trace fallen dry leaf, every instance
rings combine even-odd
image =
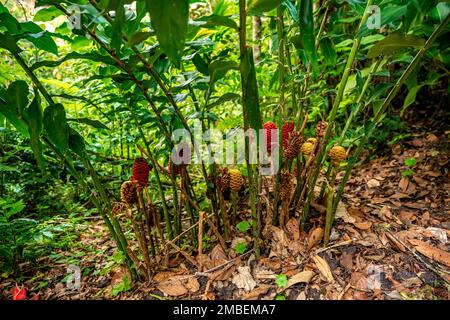
[[[190,292],[195,293],[200,289],[200,285],[198,281],[195,277],[190,277],[185,284],[185,286]]]
[[[165,295],[172,296],[181,296],[187,293],[188,289],[184,286],[181,280],[176,278],[172,278],[168,280],[166,280],[157,284],[157,289],[164,293]]]
[[[286,289],[293,285],[297,284],[298,283],[309,283],[312,278],[315,274],[313,271],[309,270],[305,270],[296,274],[289,279],[285,288],[282,289]]]
[[[362,230],[366,230],[370,229],[371,225],[372,227],[372,222],[366,221],[368,222],[353,223],[358,229]]]
[[[368,188],[373,188],[378,187],[380,186],[380,182],[378,180],[374,179],[369,179],[371,180],[367,181],[367,184]]]
[[[308,251],[316,245],[322,240],[324,232],[324,229],[320,227],[317,227],[310,232],[308,239],[308,244],[307,249]]]
[[[232,283],[236,285],[237,288],[243,289],[246,291],[250,291],[254,289],[256,285],[256,283],[252,276],[250,272],[250,267],[246,266],[242,266],[244,267],[238,267],[238,272],[237,274],[233,276]]]
[[[331,282],[330,283],[334,281],[334,278],[330,268],[328,264],[324,259],[317,255],[312,257],[313,260],[321,275],[325,278],[327,282]]]
[[[433,247],[422,241],[415,239],[408,239],[408,240],[411,244],[415,246],[414,248],[421,253],[429,258],[434,260],[447,266],[448,267],[450,267],[450,253],[437,248]]]
[[[402,192],[406,192],[406,191],[408,188],[409,183],[409,179],[405,177],[402,177],[399,182],[399,187],[401,191],[402,189]]]
[[[345,206],[341,201],[338,205],[335,216],[336,220],[337,218],[341,218],[344,222],[348,223],[352,223],[356,221],[356,220],[354,217],[350,216]]]
[[[265,294],[269,290],[271,286],[266,284],[261,284],[259,287],[254,289],[248,293],[244,295],[243,299],[246,300],[258,300],[259,296]]]
[[[299,223],[298,219],[294,218],[291,218],[287,223],[286,225],[286,229],[293,240],[295,241],[299,240],[300,236],[300,232]]]

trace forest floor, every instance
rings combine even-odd
[[[408,140],[394,144],[385,156],[376,158],[356,168],[347,186],[342,204],[339,208],[329,244],[325,247],[320,243],[324,218],[321,207],[316,204],[311,229],[307,234],[299,234],[298,219],[291,219],[284,230],[274,227],[268,230],[269,237],[265,241],[265,251],[258,260],[252,251],[238,257],[232,248],[226,252],[218,245],[208,253],[194,258],[199,266],[195,267],[181,255],[169,261],[171,268],[164,269],[164,261],[160,262],[161,270],[156,270],[151,283],[135,283],[129,288],[116,289],[127,272],[116,263],[115,247],[100,219],[89,220],[84,226],[79,238],[80,244],[73,249],[40,259],[38,264],[22,264],[20,272],[21,283],[35,299],[272,299],[283,296],[287,299],[449,299],[450,289],[450,149],[449,132],[415,134]],[[82,271],[80,290],[69,290],[65,282],[67,278],[67,267],[70,262],[80,266]],[[17,279],[9,278],[0,284],[0,296],[9,297],[11,288]],[[405,159],[417,159],[412,176],[404,177]]]

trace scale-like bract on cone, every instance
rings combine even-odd
[[[136,181],[138,185],[138,188],[141,189],[148,186],[148,182],[150,167],[145,159],[141,157],[137,158],[136,158],[132,167],[132,174],[131,181]]]
[[[270,121],[269,121],[265,123],[263,127],[264,129],[264,133],[266,148],[268,153],[270,154],[272,151],[273,144],[277,145],[277,141],[272,141],[272,131],[277,129],[277,128],[276,124]]]

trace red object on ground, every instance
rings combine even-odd
[[[132,167],[132,174],[131,181],[136,181],[138,184],[138,188],[141,189],[148,186],[148,179],[149,175],[150,167],[147,162],[144,158],[138,157],[140,158],[136,158]]]
[[[20,288],[16,285],[12,290],[12,300],[25,300],[27,297],[26,289],[24,287]]]
[[[283,126],[282,132],[283,136],[283,147],[286,148],[287,148],[290,134],[294,131],[295,127],[294,122],[292,121],[287,121]]]
[[[265,140],[266,146],[266,148],[269,154],[271,153],[272,149],[271,131],[277,129],[277,128],[276,124],[270,121],[269,121],[265,123],[263,127],[264,131]]]

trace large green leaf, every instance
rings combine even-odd
[[[246,93],[245,98],[245,105],[244,116],[247,120],[250,127],[256,130],[262,129],[262,121],[259,102],[258,87],[256,76],[256,72],[254,63],[253,58],[253,51],[249,48],[246,52],[245,56],[242,58],[240,67],[244,89]]]
[[[239,97],[241,96],[235,93],[228,92],[221,96],[216,100],[212,103],[207,106],[208,109],[210,109],[214,107],[222,104],[228,101],[237,99],[241,98]]]
[[[78,155],[80,156],[84,156],[85,152],[85,143],[84,139],[78,132],[71,128],[69,128],[69,148]]]
[[[228,71],[233,70],[239,70],[239,66],[236,62],[232,61],[222,61],[218,60],[213,62],[209,65],[210,85],[211,89],[214,86],[215,82],[222,78],[226,75]]]
[[[31,66],[31,70],[35,70],[41,67],[54,67],[58,66],[64,62],[68,60],[75,59],[83,59],[90,60],[96,62],[102,62],[106,64],[116,66],[116,62],[111,57],[103,55],[97,52],[81,53],[75,52],[71,52],[62,58],[58,60],[54,61],[47,60],[39,61],[35,63]]]
[[[56,55],[58,54],[58,48],[56,44],[48,32],[43,30],[36,24],[33,22],[29,21],[21,23],[22,33],[22,37],[31,42],[38,48]]]
[[[167,54],[171,61],[177,66],[179,67],[185,44],[189,17],[189,0],[146,0],[148,10],[150,14],[152,24],[155,30],[158,41],[163,52]]]
[[[64,107],[60,104],[54,104],[47,107],[44,112],[44,127],[50,140],[61,152],[65,152],[68,148],[69,138],[69,127],[67,123],[66,114]]]
[[[38,21],[47,22],[52,20],[59,16],[63,15],[64,14],[60,10],[53,6],[49,6],[38,11],[33,18],[33,21]]]
[[[5,95],[4,99],[0,99],[0,111],[8,120],[20,133],[26,137],[29,137],[28,127],[23,117],[24,110],[28,103],[28,87],[26,82],[20,80],[12,83],[8,88]]]
[[[125,20],[125,16],[124,1],[122,0],[118,0],[114,2],[117,2],[114,8],[115,14],[114,21],[113,19],[112,27],[111,48],[115,50],[119,49],[121,45],[122,41],[122,33],[124,25]]]
[[[201,27],[206,28],[213,28],[217,26],[222,26],[231,28],[237,30],[239,29],[237,23],[229,17],[217,15],[211,15],[207,16],[204,16],[197,20],[198,21],[202,22],[202,24],[200,24]]]
[[[299,16],[300,32],[304,49],[309,62],[312,66],[313,74],[316,74],[318,69],[317,56],[315,42],[314,22],[313,11],[313,5],[312,0],[301,0],[300,5]]]
[[[394,5],[392,6],[381,6],[380,9],[381,27],[385,27],[391,23],[399,21],[406,13],[407,9],[407,5],[403,5],[399,6]],[[358,36],[365,36],[371,33],[377,33],[380,31],[377,29],[369,29],[367,23],[364,23],[358,32]]]
[[[331,39],[327,37],[325,37],[320,40],[320,48],[327,64],[328,65],[333,65],[335,64],[337,60],[337,56],[333,43]]]
[[[6,33],[4,34],[0,32],[0,48],[6,49],[12,53],[19,53],[22,51],[18,46],[14,37]]]
[[[401,33],[392,33],[382,40],[376,43],[373,47],[369,49],[367,57],[371,59],[381,55],[388,55],[405,48],[414,47],[421,47],[425,44],[425,40],[421,38],[412,35],[408,35]]]
[[[78,118],[74,119],[67,119],[68,121],[72,121],[81,123],[86,124],[98,129],[108,129],[108,127],[98,120],[94,120],[86,118]]]
[[[28,130],[30,138],[30,145],[32,149],[40,169],[43,170],[45,162],[43,156],[42,145],[40,140],[40,136],[43,129],[43,114],[40,102],[39,94],[36,90],[35,96],[28,108],[24,111],[24,116],[28,124]]]
[[[258,15],[268,11],[270,11],[278,7],[284,1],[282,0],[250,0],[248,6],[248,13],[251,15]]]

